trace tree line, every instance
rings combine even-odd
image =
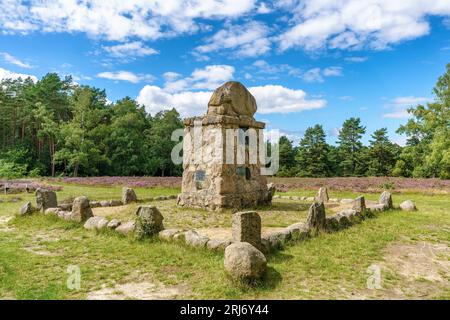
[[[177,142],[171,141],[171,132],[183,126],[179,113],[174,109],[150,115],[132,99],[127,97],[114,103],[108,103],[104,90],[75,84],[70,76],[63,79],[51,72],[35,83],[30,79],[3,80],[0,84],[0,177],[43,176],[67,175],[72,176],[116,175],[121,176],[139,175],[158,176],[180,175],[182,171],[181,165],[174,165],[171,160],[171,150]],[[433,102],[408,108],[410,119],[396,131],[407,136],[406,146],[402,147],[389,140],[386,128],[381,128],[372,133],[368,146],[363,145],[362,137],[367,133],[359,118],[350,118],[344,122],[338,136],[336,145],[328,145],[323,127],[319,124],[307,129],[299,144],[295,146],[286,136],[279,140],[280,164],[279,176],[320,177],[343,176],[386,176],[450,178],[450,63],[445,72],[438,80],[433,92],[435,98]]]
[[[0,176],[11,178],[25,176],[52,176],[61,175],[74,176],[115,175],[122,176],[145,175],[173,176],[181,174],[181,167],[173,164],[169,155],[175,143],[170,140],[172,131],[183,126],[180,116],[175,109],[160,112],[152,116],[146,112],[143,106],[139,106],[136,101],[128,97],[113,103],[108,103],[105,91],[87,86],[76,85],[69,76],[63,79],[51,72],[35,83],[29,79],[4,80],[0,84]]]

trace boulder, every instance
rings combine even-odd
[[[415,203],[411,200],[405,200],[407,201],[403,201],[400,205],[401,210],[408,211],[415,211],[416,209]]]
[[[321,187],[316,195],[315,200],[320,203],[320,202],[325,203],[329,201],[329,199],[328,192],[326,187]]]
[[[205,248],[207,243],[209,240],[209,238],[205,236],[199,234],[195,231],[194,230],[190,230],[185,233],[185,242],[187,245],[199,248]]]
[[[138,201],[137,200],[137,198],[136,194],[134,190],[130,188],[124,187],[122,190],[122,202],[124,205]]]
[[[169,241],[173,239],[174,235],[175,235],[183,230],[177,229],[165,229],[167,230],[163,230],[158,233],[158,237],[162,240]]]
[[[319,203],[315,202],[310,206],[307,218],[307,225],[308,229],[316,231],[318,230],[325,229],[326,225],[326,218],[325,207],[323,203]]]
[[[244,116],[253,117],[257,109],[256,101],[252,94],[245,88],[245,86],[238,82],[231,81],[224,84],[215,90],[209,101],[207,115],[215,115],[238,116],[242,115]]]
[[[71,211],[72,209],[72,203],[60,203],[58,206],[59,209],[63,211]]]
[[[289,229],[285,229],[285,230],[277,232],[272,233],[265,236],[264,238],[267,242],[271,250],[272,249],[282,249],[286,242],[290,240],[292,236],[291,237],[291,232]]]
[[[100,230],[106,227],[109,221],[105,218],[100,216],[93,216],[86,221],[84,225],[84,228],[90,230],[97,229],[95,230]]]
[[[392,209],[393,208],[393,204],[392,197],[391,193],[387,191],[384,191],[381,195],[378,202],[381,204],[385,205],[388,209]]]
[[[157,208],[153,206],[139,206],[136,213],[136,237],[139,239],[157,234],[164,229],[163,222],[164,218]]]
[[[261,249],[261,219],[258,213],[254,211],[248,211],[246,212],[238,212],[233,215],[232,224],[232,238],[233,242],[245,242],[249,243],[259,249]]]
[[[60,210],[59,208],[49,208],[45,210],[44,214],[47,215],[57,215]]]
[[[114,207],[115,206],[122,206],[123,204],[124,203],[120,200],[110,200],[109,202],[110,206]]]
[[[309,236],[309,230],[308,226],[304,223],[297,223],[287,227],[287,228],[290,232],[292,240],[296,241],[305,239],[306,238]]]
[[[53,191],[48,190],[40,188],[38,188],[35,193],[36,199],[37,209],[43,211],[41,212],[45,212],[46,209],[50,208],[54,208],[58,206],[57,203],[57,197],[55,192]]]
[[[110,207],[111,205],[110,201],[104,200],[103,200],[99,202],[100,206],[103,207]]]
[[[134,232],[136,226],[135,221],[129,221],[127,222],[122,224],[114,230],[123,235],[128,235]]]
[[[79,222],[83,222],[88,220],[91,217],[93,217],[93,213],[88,198],[84,196],[82,196],[74,199],[73,203],[72,208],[71,220]]]
[[[91,208],[95,208],[100,207],[102,206],[100,202],[98,201],[90,201],[90,204]]]
[[[20,209],[18,214],[21,216],[27,215],[31,215],[34,211],[34,209],[31,202],[26,202]]]
[[[353,202],[352,209],[356,210],[356,211],[361,213],[365,211],[366,209],[365,200],[364,196],[358,196]]]
[[[108,222],[107,227],[107,228],[111,229],[115,229],[121,225],[121,221],[120,221],[117,219],[112,219],[112,220]]]
[[[230,240],[220,239],[211,239],[207,242],[206,246],[208,250],[214,251],[223,252],[227,246],[228,246],[232,243]]]
[[[263,253],[249,243],[243,242],[237,242],[226,247],[224,257],[224,266],[226,271],[233,279],[246,282],[261,279],[265,274],[267,267],[267,262]]]
[[[388,205],[384,204],[377,204],[370,206],[370,208],[369,209],[373,211],[378,211],[378,212],[387,210],[389,209]]]

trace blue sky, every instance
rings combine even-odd
[[[139,1],[61,0],[22,1],[0,0],[0,78],[28,75],[39,78],[49,72],[58,72],[61,76],[71,74],[78,83],[106,89],[109,100],[114,101],[125,96],[136,98],[151,113],[174,106],[185,116],[200,115],[206,112],[207,102],[213,89],[228,80],[237,80],[245,84],[257,99],[258,107],[257,119],[268,122],[268,128],[279,129],[297,142],[306,128],[317,123],[322,124],[332,143],[344,120],[352,116],[360,117],[369,134],[380,127],[387,127],[393,140],[401,144],[405,140],[394,132],[399,125],[407,121],[406,107],[432,99],[432,88],[450,60],[450,0],[407,0],[399,2],[384,0],[344,0],[340,1],[320,0],[309,1],[285,0],[275,2],[251,0],[168,0]]]

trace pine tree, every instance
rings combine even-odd
[[[279,171],[276,176],[283,176],[287,177],[289,176],[293,176],[295,171],[295,151],[293,147],[292,142],[285,136],[281,136],[279,140]]]
[[[398,148],[390,141],[387,135],[387,128],[382,128],[377,130],[372,134],[372,138],[368,152],[368,170],[367,175],[374,176],[390,176],[396,161]]]
[[[329,147],[325,140],[325,134],[321,125],[316,125],[313,127],[309,127],[306,131],[304,136],[300,142],[296,157],[298,169],[298,176],[311,177],[324,177],[330,175],[330,166],[328,156]]]
[[[363,148],[363,145],[361,141],[362,135],[366,133],[366,128],[360,124],[360,118],[353,118],[353,117],[344,121],[342,128],[339,133],[338,140],[338,149],[341,173],[345,176],[352,176],[364,174]]]

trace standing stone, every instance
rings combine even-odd
[[[392,197],[391,193],[387,191],[384,191],[381,195],[379,199],[379,204],[380,204],[384,205],[387,209],[391,209],[393,208],[393,204]]]
[[[164,229],[163,222],[164,218],[160,212],[156,207],[152,206],[140,206],[136,213],[137,217],[136,218],[136,231],[135,229],[136,237],[139,239],[157,234]]]
[[[416,207],[413,201],[411,200],[407,200],[403,202],[400,205],[401,210],[406,211],[415,211],[416,209]]]
[[[253,211],[249,211],[247,212],[238,212],[233,215],[232,224],[232,240],[235,242],[245,242],[249,243],[259,249],[261,248],[261,219],[258,213]]]
[[[48,190],[40,188],[38,188],[35,193],[36,197],[36,202],[38,210],[40,210],[44,213],[46,209],[51,208],[56,208],[57,206],[57,197],[55,192],[53,191]]]
[[[93,217],[93,213],[88,198],[84,196],[82,196],[74,199],[74,201],[72,207],[71,220],[77,221],[78,222],[82,222],[86,221],[90,218]]]
[[[270,203],[272,200],[276,191],[276,189],[273,183],[270,183],[268,184],[267,185],[268,192],[267,201]]]
[[[133,189],[125,187],[125,188],[122,189],[122,202],[124,205],[135,202],[137,201],[137,197],[135,192]]]
[[[315,198],[316,201],[319,202],[325,203],[329,201],[329,199],[328,192],[326,187],[321,187],[318,191],[318,192]]]
[[[352,209],[355,210],[360,213],[364,212],[366,209],[365,200],[364,196],[360,196],[356,198],[353,203]]]
[[[243,242],[237,242],[226,247],[224,257],[224,266],[226,271],[233,279],[247,282],[261,279],[266,271],[267,265],[266,259],[263,253],[249,243]]]
[[[319,203],[315,202],[310,206],[307,219],[307,225],[309,229],[312,229],[316,231],[318,230],[325,229],[326,225],[326,219],[325,208],[323,202]]]
[[[20,208],[19,215],[23,216],[24,215],[30,215],[32,214],[34,210],[32,206],[31,202],[27,202]]]

